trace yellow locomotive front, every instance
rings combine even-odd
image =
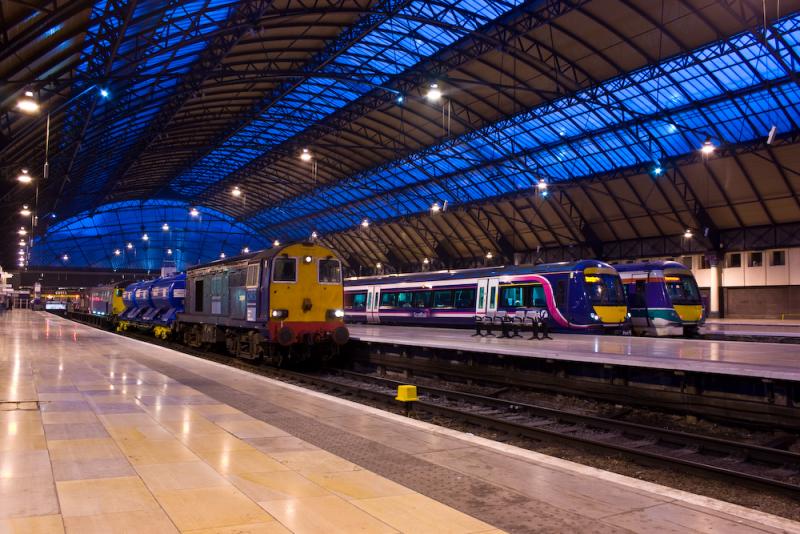
[[[298,344],[310,346],[326,342],[332,342],[340,346],[349,340],[348,330],[344,325],[342,271],[341,261],[331,249],[314,243],[296,243],[284,247],[269,261],[269,275],[268,298],[269,320],[268,324],[269,338],[286,347]]]

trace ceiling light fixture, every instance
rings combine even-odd
[[[17,102],[17,108],[21,111],[25,113],[33,113],[38,112],[39,108],[39,104],[36,100],[32,91],[25,91],[23,96]]]
[[[441,99],[442,95],[441,89],[439,87],[438,83],[432,83],[429,87],[426,97],[429,101],[433,102],[437,102]]]
[[[22,169],[20,174],[17,177],[17,181],[21,183],[26,184],[31,183],[33,179],[30,175],[28,170],[26,169]]]
[[[312,155],[311,154],[307,148],[304,148],[301,153],[300,155],[300,159],[306,162],[311,160],[312,159]]]

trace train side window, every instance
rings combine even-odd
[[[396,306],[399,307],[408,308],[413,306],[413,292],[401,292],[397,294],[397,299]]]
[[[727,268],[741,268],[742,257],[741,253],[732,253],[728,255],[727,264]]]
[[[353,309],[365,309],[367,301],[367,293],[365,292],[358,293],[352,294],[352,301],[351,305]]]
[[[520,307],[524,306],[525,299],[524,298],[524,288],[521,286],[506,286],[501,288],[500,305],[503,307]]]
[[[413,306],[417,308],[429,308],[431,300],[431,291],[417,291],[413,293]]]
[[[750,258],[749,267],[763,267],[763,256],[761,252],[752,252],[749,254]]]
[[[485,298],[485,289],[486,288],[482,287],[479,289],[478,308],[482,309],[484,308]]]
[[[475,289],[463,289],[455,291],[455,308],[475,308],[475,300],[476,294]]]
[[[327,283],[336,284],[341,283],[341,266],[339,261],[334,259],[320,259],[318,265],[318,279],[319,283]]]
[[[273,260],[273,281],[278,282],[297,282],[297,258],[278,257]]]
[[[785,265],[785,251],[781,250],[775,250],[777,251],[772,251],[771,256],[770,266],[781,266]]]
[[[259,271],[260,265],[258,263],[249,265],[247,269],[246,286],[250,288],[258,286],[259,275]]]
[[[380,307],[396,307],[397,303],[397,293],[391,292],[383,292],[380,297]]]
[[[201,279],[195,281],[194,302],[195,305],[194,308],[196,312],[203,312],[204,287],[204,281]]]
[[[489,308],[493,308],[496,301],[496,287],[492,287],[490,290],[489,303]]]
[[[438,290],[434,292],[434,299],[433,308],[449,308],[453,307],[453,299],[454,295],[452,290]]]

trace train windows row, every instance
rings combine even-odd
[[[386,308],[457,308],[475,309],[476,288],[464,288],[462,289],[425,290],[404,291],[390,290],[381,291],[379,306]],[[355,310],[366,309],[367,303],[367,293],[363,292],[345,293],[345,309]]]
[[[445,308],[474,309],[476,305],[476,288],[461,288],[455,289],[420,290],[381,290],[379,306],[383,308]],[[528,307],[546,307],[546,300],[544,290],[541,284],[529,284],[525,285],[501,286],[498,303],[499,308]],[[367,308],[367,291],[351,293],[346,293],[344,305],[347,310],[363,310]],[[496,291],[493,287],[490,299],[496,298]],[[479,288],[483,296],[484,288]],[[564,293],[567,285],[563,284]],[[482,301],[478,307],[483,307]]]

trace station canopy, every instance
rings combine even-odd
[[[1,2],[0,160],[5,186],[2,195],[6,263],[154,269],[173,263],[178,268],[288,241],[318,239],[338,249],[354,272],[419,269],[424,265],[459,267],[494,261],[545,261],[591,257],[614,259],[800,244],[800,10],[800,0],[753,2],[749,0],[453,0],[234,1],[162,2],[125,1]],[[16,180],[23,168],[29,169],[30,184]],[[18,215],[24,204],[33,215]]]

